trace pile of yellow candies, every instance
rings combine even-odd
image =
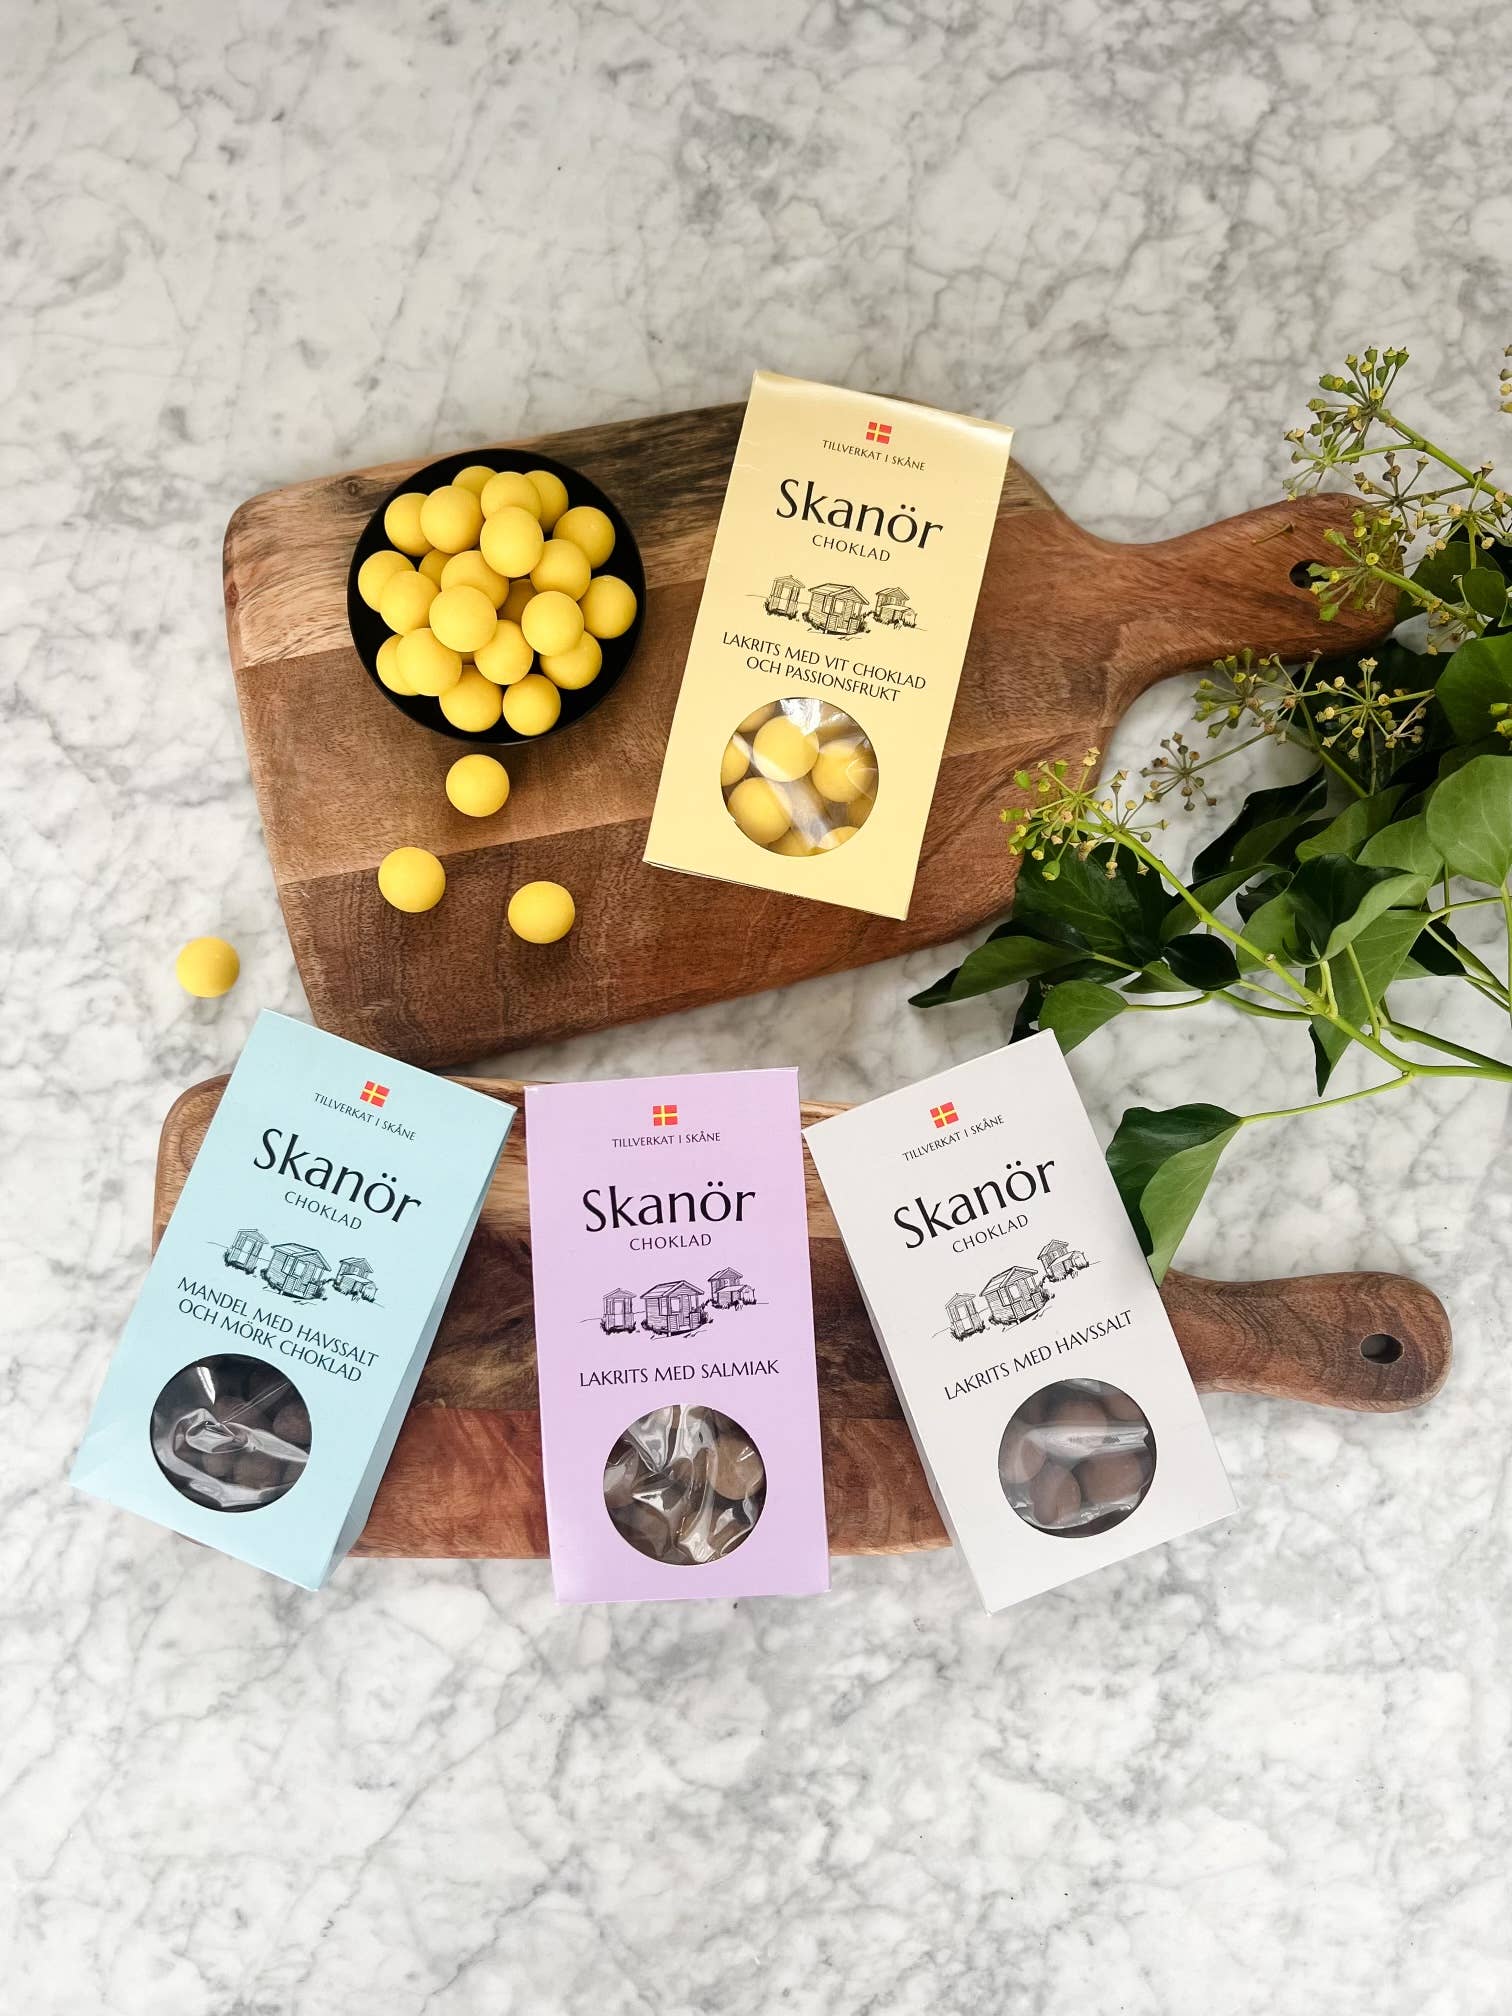
[[[847,712],[814,697],[799,695],[762,705],[740,722],[722,754],[720,782],[727,810],[746,837],[783,856],[804,857],[830,852],[852,840],[871,814],[878,785],[878,766],[871,741]]]
[[[371,554],[358,568],[358,593],[391,631],[376,655],[377,676],[395,694],[434,698],[448,723],[465,731],[487,735],[502,720],[518,735],[533,737],[552,729],[560,716],[562,692],[589,687],[602,669],[602,642],[622,636],[636,619],[637,597],[624,579],[600,571],[614,552],[615,530],[607,514],[592,505],[572,506],[562,479],[542,468],[523,473],[474,465],[431,492],[406,492],[389,502],[382,521],[390,546]]]

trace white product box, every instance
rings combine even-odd
[[[1171,1325],[1054,1035],[1044,1033],[809,1127],[808,1141],[941,1512],[991,1612],[1230,1514],[1232,1494]]]

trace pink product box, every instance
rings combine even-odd
[[[766,1070],[529,1088],[526,1095],[527,1156],[544,1469],[553,1574],[559,1601],[592,1601],[823,1593],[829,1585],[801,1131],[795,1071]]]

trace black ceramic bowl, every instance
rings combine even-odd
[[[419,470],[384,496],[356,543],[349,569],[347,599],[350,630],[357,652],[376,688],[390,704],[421,726],[459,742],[484,747],[538,743],[560,733],[592,711],[624,675],[638,643],[644,617],[646,595],[644,573],[638,549],[628,523],[618,506],[583,474],[535,451],[483,448],[445,458]],[[451,481],[464,469],[477,464],[524,473],[537,467],[557,474],[568,490],[569,506],[592,505],[603,511],[614,525],[615,545],[608,562],[594,573],[612,573],[625,581],[635,594],[638,612],[629,630],[620,637],[601,641],[603,661],[599,675],[588,687],[561,693],[561,711],[557,723],[542,736],[518,734],[502,719],[489,731],[475,734],[449,723],[435,698],[394,694],[378,677],[375,664],[379,648],[390,634],[378,614],[361,599],[357,587],[357,574],[365,558],[389,545],[383,526],[384,512],[395,497],[413,491],[427,492]]]

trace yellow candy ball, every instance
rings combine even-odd
[[[816,843],[816,851],[831,851],[847,842],[856,835],[858,829],[852,825],[844,825],[832,829],[820,836]]]
[[[720,779],[721,789],[728,789],[745,776],[749,767],[749,759],[745,748],[738,739],[732,738],[727,744],[721,760]]]
[[[602,665],[602,652],[597,640],[585,632],[576,645],[564,653],[542,656],[540,669],[559,688],[565,690],[580,690],[596,680]]]
[[[445,645],[425,626],[402,635],[394,662],[397,675],[417,695],[437,697],[457,683],[462,671],[460,655]]]
[[[509,584],[508,592],[500,608],[501,616],[518,624],[524,608],[537,592],[527,576]]]
[[[874,795],[877,783],[877,766],[869,745],[856,736],[836,739],[825,744],[812,768],[812,782],[823,797],[833,803],[849,804],[857,799]]]
[[[471,654],[486,646],[498,626],[494,602],[480,589],[463,583],[453,587],[441,589],[428,611],[429,627],[442,643],[460,654]]]
[[[421,508],[426,501],[424,492],[402,493],[391,501],[385,510],[383,522],[385,534],[391,544],[405,554],[420,556],[434,543],[422,532],[420,520]]]
[[[442,713],[454,727],[473,733],[486,732],[497,724],[501,711],[501,689],[473,667],[461,671],[459,679],[438,696]]]
[[[394,574],[384,586],[380,598],[378,613],[388,629],[402,635],[426,625],[430,605],[439,592],[436,582],[411,568]]]
[[[779,712],[778,702],[769,702],[757,707],[739,723],[737,732],[747,737],[753,737],[758,729]]]
[[[852,826],[858,829],[865,824],[875,806],[875,796],[863,796],[851,802],[847,808]]]
[[[536,593],[523,612],[520,625],[526,640],[534,650],[543,655],[561,655],[571,650],[579,641],[585,629],[582,611],[575,600],[560,591],[551,590]]]
[[[568,491],[562,480],[552,472],[541,469],[527,471],[528,478],[536,490],[541,504],[540,519],[544,529],[550,533],[568,505]]]
[[[427,497],[420,513],[421,529],[430,545],[448,554],[468,549],[477,544],[483,521],[482,507],[478,495],[453,483],[435,488]]]
[[[401,847],[389,853],[379,866],[377,877],[380,893],[391,906],[414,915],[431,909],[442,899],[446,884],[445,871],[439,859],[429,851],[418,847]]]
[[[470,465],[452,479],[454,485],[480,496],[486,485],[493,477],[495,473],[493,469],[484,465]]]
[[[509,592],[510,582],[489,567],[479,550],[475,548],[447,557],[441,575],[441,588],[445,590],[464,585],[476,588],[488,597],[494,609],[498,610]]]
[[[499,686],[508,686],[523,678],[532,669],[534,654],[517,624],[500,617],[492,638],[476,652],[476,668],[488,679]]]
[[[538,673],[531,673],[506,687],[503,693],[502,711],[504,720],[517,733],[527,736],[541,735],[554,726],[560,715],[561,701],[559,691],[551,681]]]
[[[615,534],[612,522],[604,512],[590,504],[567,509],[556,521],[552,529],[555,537],[568,539],[584,551],[594,569],[606,564],[614,548]]]
[[[495,571],[512,579],[527,575],[539,559],[545,543],[539,522],[533,514],[517,505],[507,504],[487,518],[477,542],[488,565]]]
[[[795,828],[791,828],[772,844],[769,850],[785,857],[804,858],[812,855],[816,850],[813,844]]]
[[[182,947],[175,960],[175,977],[182,988],[191,995],[203,999],[217,998],[227,993],[239,977],[239,957],[234,947],[219,937],[207,936],[191,940]]]
[[[378,611],[383,587],[396,574],[412,569],[413,563],[408,557],[391,549],[382,549],[368,556],[358,569],[357,585],[360,598],[371,609]]]
[[[507,915],[510,927],[518,937],[528,942],[542,945],[556,942],[565,937],[575,923],[575,904],[569,891],[560,884],[549,881],[539,881],[523,885],[510,899]]]
[[[585,627],[600,639],[612,639],[622,635],[631,627],[637,612],[637,600],[629,585],[617,577],[605,575],[593,579],[580,601]]]
[[[735,785],[727,801],[731,815],[744,833],[759,844],[769,846],[789,830],[791,822],[787,804],[769,781],[758,777],[749,777]]]
[[[541,556],[531,571],[529,579],[537,591],[559,591],[578,601],[589,589],[591,571],[585,552],[569,540],[552,538],[545,543]]]
[[[445,782],[446,795],[455,809],[470,817],[479,818],[491,816],[502,808],[509,796],[510,780],[504,766],[493,757],[482,753],[473,753],[461,758],[450,767]]]
[[[757,730],[752,747],[752,763],[761,776],[778,781],[791,782],[807,775],[812,770],[819,755],[819,744],[816,736],[801,729],[796,721],[780,713]]]
[[[406,697],[412,696],[413,690],[400,674],[397,665],[397,656],[401,639],[395,635],[389,635],[380,646],[376,654],[375,669],[381,682],[391,691]]]
[[[481,493],[481,502],[485,517],[491,517],[500,510],[509,507],[521,508],[528,512],[539,522],[541,510],[540,496],[532,480],[519,472],[507,470],[497,473]]]
[[[440,586],[445,563],[449,556],[439,548],[426,553],[417,563],[417,570]]]

